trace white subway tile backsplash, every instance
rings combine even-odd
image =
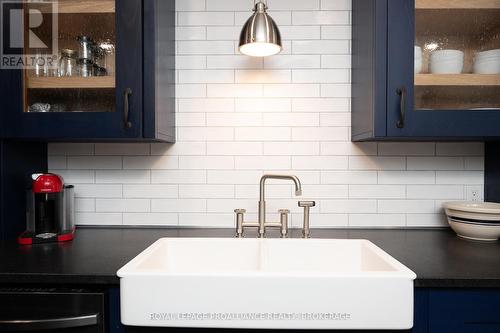
[[[349,55],[321,55],[321,67],[324,68],[343,68],[350,69],[351,67],[351,56]]]
[[[78,186],[75,186],[75,197],[78,198],[122,198],[123,189],[122,191],[123,185],[111,185],[89,184],[78,184]]]
[[[94,144],[88,143],[51,143],[48,147],[48,156],[59,155],[93,155],[94,149]]]
[[[271,57],[264,58],[264,69],[286,69],[317,68],[321,68],[321,59],[319,55],[313,55],[315,56],[307,55],[282,55],[282,54]]]
[[[234,70],[181,70],[178,73],[178,81],[180,84],[199,83],[234,83]]]
[[[435,171],[378,171],[378,183],[381,184],[435,184],[436,180]]]
[[[178,226],[178,213],[123,213],[123,225],[132,226]]]
[[[177,15],[177,24],[180,26],[222,26],[227,25],[232,26],[234,23],[234,14],[229,12],[215,12],[202,11],[198,12],[179,12]]]
[[[107,143],[99,143],[95,145],[95,155],[115,156],[130,155],[150,155],[150,144],[146,143],[129,143],[125,144]]]
[[[249,112],[257,114],[267,112],[290,112],[291,108],[291,98],[245,98],[241,99],[235,99],[235,108],[236,112]]]
[[[207,55],[230,54],[234,54],[234,46],[233,42],[229,41],[177,41],[178,49],[178,54],[183,55]]]
[[[176,0],[176,11],[201,11],[205,10],[205,6],[206,0]]]
[[[365,198],[370,199],[404,199],[406,195],[406,189],[404,185],[349,185],[349,198],[361,199]]]
[[[151,183],[156,184],[197,184],[206,183],[207,179],[206,172],[205,170],[151,170]]]
[[[201,213],[206,212],[207,206],[205,199],[151,199],[151,211],[155,213]]]
[[[321,200],[321,213],[337,213],[356,214],[377,213],[377,200]]]
[[[67,168],[70,169],[122,169],[122,156],[68,156],[67,159]],[[55,167],[51,164],[50,169],[62,169],[65,167]]]
[[[423,142],[413,143],[391,142],[383,142],[378,144],[378,149],[379,155],[396,156],[433,156],[435,151],[435,143],[427,143]]]
[[[388,214],[396,213],[408,213],[417,214],[432,213],[435,211],[434,204],[434,200],[378,200],[378,213],[390,213]]]
[[[252,13],[253,3],[246,0],[177,0],[176,97],[176,143],[50,143],[48,152],[50,170],[62,175],[67,183],[75,185],[77,224],[96,225],[234,227],[234,208],[248,209],[247,220],[257,220],[259,178],[266,173],[297,175],[301,179],[304,194],[301,199],[315,200],[318,204],[311,211],[311,227],[437,227],[446,225],[441,202],[465,199],[470,186],[484,188],[484,143],[425,142],[350,143],[351,111],[351,0],[271,0],[268,11],[280,27],[284,50],[278,55],[262,58],[243,56],[237,48],[241,27]],[[268,218],[276,221],[278,208],[291,208],[291,226],[301,227],[303,216],[290,182],[269,180],[266,187]]]
[[[235,139],[241,141],[290,141],[291,137],[291,129],[287,127],[243,127],[239,128],[235,128]]]
[[[310,155],[314,156],[319,154],[319,143],[315,142],[264,142],[264,155],[282,155],[286,156],[305,155]]]
[[[343,40],[323,40],[319,41],[313,40],[301,40],[299,41],[292,41],[293,54],[321,55],[328,54],[342,54],[344,55],[349,54],[349,41]]]
[[[292,156],[292,168],[300,170],[342,170],[347,168],[348,161],[347,157],[343,156]]]
[[[214,169],[234,169],[234,156],[179,156],[179,169],[199,169],[203,170]]]
[[[206,155],[206,142],[178,142],[174,144],[156,143],[151,144],[151,155],[153,156],[157,155],[161,156],[168,155],[172,156],[183,155]]]
[[[234,112],[234,100],[229,98],[212,98],[208,99],[204,98],[197,98],[195,99],[178,99],[178,109],[179,113],[190,112],[198,113],[209,112]]]
[[[148,212],[150,209],[150,199],[132,199],[128,198],[126,199],[96,199],[96,212],[110,213],[115,212]]]
[[[377,171],[321,171],[321,183],[328,184],[366,184],[364,185],[373,184],[377,184]]]
[[[464,170],[464,157],[407,157],[407,170],[447,170],[451,171],[456,170]]]
[[[76,212],[75,215],[76,224],[81,225],[98,226],[107,225],[111,226],[122,225],[123,221],[122,217],[122,213],[109,213],[87,212]]]
[[[367,228],[374,227],[404,227],[406,224],[406,216],[403,214],[349,214],[349,227],[363,227]]]
[[[123,169],[142,169],[146,170],[169,169],[177,169],[179,165],[178,158],[177,156],[135,156],[131,157],[123,157]]]
[[[349,169],[354,170],[404,170],[406,167],[406,161],[404,157],[391,157],[369,156],[349,156]]]
[[[407,185],[407,199],[441,199],[460,200],[464,199],[464,185]]]
[[[150,183],[151,174],[151,170],[96,170],[96,183],[122,184],[141,184]]]
[[[350,71],[346,69],[296,69],[292,71],[292,79],[293,83],[349,83],[350,79]]]
[[[176,39],[179,40],[205,40],[207,35],[207,31],[206,27],[202,26],[198,26],[196,27],[176,27]]]
[[[235,156],[235,168],[241,170],[250,170],[254,169],[261,170],[267,169],[266,170],[286,169],[291,167],[291,160],[289,156]]]
[[[231,156],[236,155],[252,155],[256,156],[258,155],[262,155],[262,144],[254,142],[208,142],[207,145],[207,154],[212,155],[227,155]]]
[[[123,185],[123,197],[126,198],[175,198],[179,197],[179,185],[166,185],[146,184],[141,185]]]
[[[471,185],[478,184],[483,184],[484,180],[484,172],[480,171],[436,171],[436,184],[458,184],[456,185],[464,184]]]
[[[291,83],[291,70],[237,70],[235,74],[235,82],[238,83]]]
[[[216,198],[234,198],[235,194],[234,185],[213,185],[209,184],[191,185],[185,184],[187,185],[179,185],[179,198],[201,198],[199,199],[207,198],[211,199]]]
[[[241,55],[216,55],[214,56],[207,56],[207,68],[212,69],[259,69],[263,68],[263,60],[260,58],[252,57],[248,57]]]
[[[351,10],[352,6],[352,0],[321,0],[321,9],[324,10]]]
[[[295,141],[346,141],[348,138],[348,127],[301,127],[299,128],[292,128],[292,140]]]
[[[323,10],[321,11],[298,11],[292,12],[292,23],[295,25],[349,25],[350,21],[350,11],[327,11]]]
[[[484,143],[478,142],[461,142],[459,143],[436,143],[436,154],[442,156],[484,156]]]
[[[219,84],[215,85],[209,85],[207,91],[207,97],[237,97],[241,98],[262,97],[263,95],[263,88],[261,84]]]
[[[176,67],[178,70],[189,69],[203,69],[207,68],[207,58],[204,56],[182,56],[178,55],[180,56],[176,56]]]
[[[207,183],[212,184],[256,184],[259,180],[262,175],[262,171],[254,170],[207,170]]]

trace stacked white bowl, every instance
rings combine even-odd
[[[482,52],[476,53],[473,67],[473,72],[477,74],[500,74],[500,49],[493,49],[495,50],[490,50]]]
[[[500,236],[500,203],[482,202],[476,202],[458,201],[456,202],[447,202],[443,203],[449,224],[451,227],[460,237],[468,239],[486,241],[496,241]]]
[[[430,72],[434,74],[458,74],[462,73],[464,65],[464,52],[459,50],[439,50],[431,53],[430,58]]]
[[[416,75],[422,71],[423,60],[423,57],[422,48],[418,46],[415,46],[414,49],[414,57],[415,61],[414,66],[414,71]]]

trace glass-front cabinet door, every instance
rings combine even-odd
[[[389,0],[388,9],[388,101],[390,110],[388,120],[388,128],[392,135],[400,136],[441,137],[469,137],[474,138],[500,136],[500,33],[500,0]]]
[[[141,134],[142,110],[142,32],[141,0],[32,0],[19,2],[18,9],[21,16],[16,28],[22,28],[22,58],[24,62],[22,68],[10,69],[13,77],[21,80],[21,96],[13,96],[18,106],[9,111],[15,128],[11,136],[17,136],[37,138],[90,139],[132,138]]]

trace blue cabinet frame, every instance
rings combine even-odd
[[[116,103],[114,112],[93,112],[29,113],[23,112],[23,73],[19,70],[2,70],[2,95],[4,103],[1,119],[0,138],[47,141],[164,141],[173,142],[175,138],[175,88],[167,98],[163,98],[161,104],[157,103],[158,95],[165,93],[158,88],[174,84],[175,56],[175,0],[116,0]],[[162,47],[166,46],[170,51],[166,53],[158,52],[160,37],[162,41]],[[170,65],[167,69],[163,66],[163,72],[158,73],[157,68],[168,60]],[[129,110],[128,119],[124,119],[127,98]],[[161,1],[162,12],[155,11]],[[171,77],[170,81],[160,75]],[[126,122],[130,122],[131,126],[126,126]]]
[[[414,111],[414,57],[415,23],[415,0],[353,0],[352,27],[353,34],[352,61],[352,141],[400,140],[404,141],[421,140],[495,140],[500,138],[500,110],[448,110],[430,111],[422,110]],[[404,119],[404,126],[399,128],[397,123]]]

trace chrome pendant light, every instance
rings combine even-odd
[[[264,57],[274,55],[282,51],[281,35],[278,27],[274,21],[267,13],[267,0],[264,2],[261,0],[254,0],[254,13],[247,21],[243,27],[240,37],[239,48],[240,52],[243,54],[256,57]]]

